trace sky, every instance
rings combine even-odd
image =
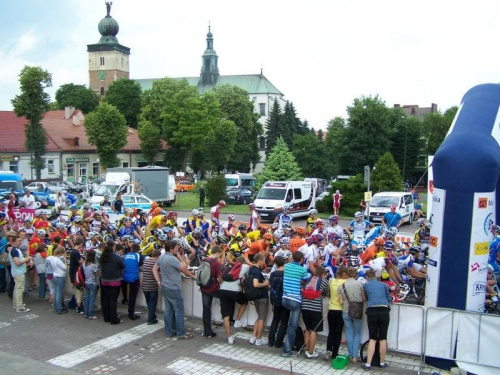
[[[294,105],[300,118],[316,129],[326,129],[329,120],[337,116],[346,117],[346,109],[357,97],[378,95],[389,106],[414,104],[424,108],[436,103],[441,111],[460,103],[462,96],[473,86],[483,83],[498,83],[500,54],[498,44],[500,33],[500,2],[493,0],[470,1],[426,0],[415,1],[397,0],[254,0],[249,2],[222,0],[205,1],[199,0],[168,1],[160,0],[113,0],[111,14],[119,23],[120,31],[117,37],[121,44],[131,48],[130,62],[131,78],[155,78],[199,75],[209,22],[214,36],[214,47],[219,57],[220,75],[263,73]],[[87,44],[98,43],[100,36],[96,25],[107,14],[104,0],[25,0],[0,2],[0,110],[12,110],[11,99],[19,93],[18,74],[25,65],[38,66],[52,73],[53,87],[47,90],[53,101],[55,92],[63,83],[88,84],[88,63]]]

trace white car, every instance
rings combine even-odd
[[[326,191],[320,194],[320,195],[315,198],[316,202],[321,201],[327,197],[331,195],[330,192]]]
[[[144,195],[142,194],[122,194],[123,208],[134,208],[143,210],[149,212],[152,206],[153,201]],[[93,208],[100,208],[100,202],[96,203],[94,202],[92,205]],[[110,202],[113,202],[112,198]]]

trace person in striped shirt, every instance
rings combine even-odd
[[[292,354],[291,350],[295,340],[296,331],[301,311],[302,300],[301,289],[303,280],[308,279],[308,273],[302,266],[304,254],[298,250],[292,256],[293,263],[285,264],[283,280],[283,289],[282,306],[290,311],[290,317],[288,323],[282,357],[290,357]]]
[[[154,277],[153,268],[161,254],[161,249],[154,249],[152,252],[151,257],[149,257],[144,261],[142,269],[143,274],[142,285],[143,292],[145,296],[146,301],[148,308],[148,317],[147,324],[150,325],[157,324],[158,322],[156,314],[156,310],[158,298],[158,285]]]

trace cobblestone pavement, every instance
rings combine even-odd
[[[144,319],[133,321],[127,320],[126,306],[119,305],[119,312],[126,323],[119,325],[106,324],[101,319],[90,321],[72,310],[66,315],[56,315],[48,302],[37,301],[34,291],[23,299],[30,311],[26,313],[16,313],[9,298],[4,294],[0,295],[0,374],[17,374],[57,375],[76,374],[94,375],[109,374],[201,374],[205,375],[226,374],[366,374],[359,365],[350,364],[342,370],[333,370],[330,363],[320,359],[305,359],[303,355],[285,359],[280,356],[281,350],[267,347],[257,347],[249,344],[250,332],[244,329],[233,329],[237,340],[233,346],[228,346],[222,326],[216,328],[217,337],[209,339],[201,337],[201,321],[196,319],[186,319],[186,328],[196,336],[190,340],[169,339],[164,335],[162,314],[159,314],[160,324],[147,326]],[[387,358],[389,368],[382,370],[373,369],[370,374],[416,374],[419,368],[419,357],[390,352]],[[325,349],[325,343],[320,339],[316,348],[321,354]],[[147,310],[138,307],[138,311],[144,318]],[[426,366],[424,373],[439,372]],[[340,352],[346,353],[343,345]]]

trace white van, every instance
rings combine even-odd
[[[378,223],[382,223],[383,216],[390,211],[390,207],[393,203],[396,207],[396,210],[401,216],[404,222],[412,224],[415,212],[415,208],[412,194],[409,192],[382,192],[374,194],[367,207],[365,213],[365,217],[371,222]]]
[[[325,179],[315,178],[305,178],[304,181],[313,182],[314,186],[316,190],[316,196],[318,196],[323,193],[327,191],[327,184]]]
[[[308,216],[310,210],[316,207],[315,196],[315,190],[313,182],[303,181],[267,181],[261,188],[254,202],[256,207],[256,211],[260,214],[262,220],[274,220],[277,215],[282,212],[284,206],[290,207],[290,213],[292,217]]]
[[[251,189],[255,187],[255,178],[252,174],[242,173],[238,173],[236,174],[225,174],[226,184],[226,189],[238,189],[242,188]]]

